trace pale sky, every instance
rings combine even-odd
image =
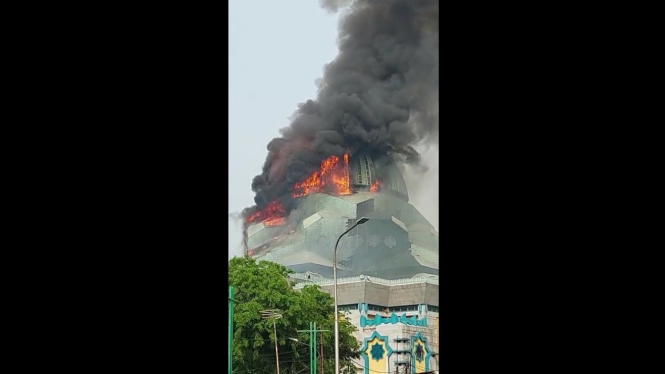
[[[331,14],[320,8],[318,0],[291,0],[285,1],[263,0],[229,0],[229,159],[229,214],[238,213],[246,207],[253,205],[252,179],[259,174],[267,153],[266,146],[272,138],[279,136],[278,130],[289,125],[289,117],[295,112],[297,104],[316,97],[316,80],[322,77],[324,65],[334,59],[337,53],[336,37],[339,14]],[[241,246],[242,236],[240,223],[229,218],[229,258],[242,254]]]

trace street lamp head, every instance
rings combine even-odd
[[[359,219],[357,223],[358,225],[363,224],[369,220],[369,218],[365,217],[363,217]]]
[[[309,344],[302,342],[295,338],[289,337],[288,339],[298,344],[306,346],[309,346]]]

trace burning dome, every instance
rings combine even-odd
[[[394,164],[385,164],[366,153],[360,153],[353,156],[332,156],[321,162],[321,168],[305,180],[293,186],[294,207],[288,213],[276,203],[269,204],[267,208],[249,217],[245,232],[246,255],[276,262],[301,273],[308,271],[332,278],[332,256],[335,243],[340,234],[362,217],[371,218],[368,222],[356,228],[340,239],[338,250],[338,273],[342,276],[357,276],[361,274],[389,279],[407,278],[420,273],[438,275],[438,232],[408,201],[408,192],[403,176]]]
[[[349,163],[349,175],[351,188],[355,191],[378,191],[379,188],[400,198],[408,202],[408,194],[405,181],[401,173],[393,162],[382,167],[379,162],[378,166],[370,155],[365,153],[361,153],[354,156]]]

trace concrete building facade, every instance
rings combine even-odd
[[[439,346],[439,287],[438,276],[421,275],[408,279],[390,280],[363,275],[338,279],[338,295],[339,309],[357,329],[355,336],[361,344],[361,360],[357,363],[360,373],[370,374],[387,373],[408,374],[413,373],[438,372]],[[333,295],[333,281],[307,273],[292,274],[292,279],[297,282],[295,288],[300,289],[308,284],[318,284],[323,291]]]

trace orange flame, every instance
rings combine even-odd
[[[370,192],[375,193],[377,193],[378,192],[381,185],[381,184],[377,179],[370,187]]]
[[[285,218],[283,217],[270,217],[262,222],[265,224],[263,225],[268,226],[274,226],[281,225],[285,223]]]
[[[256,221],[262,222],[267,226],[272,226],[284,224],[285,220],[284,216],[286,212],[284,208],[280,205],[278,201],[272,201],[265,209],[256,212],[249,216],[246,221],[248,224]]]
[[[296,183],[293,187],[293,191],[292,195],[294,198],[306,196],[311,193],[316,193],[323,190],[338,195],[348,195],[352,193],[350,187],[348,169],[348,154],[344,154],[342,163],[338,156],[331,156],[324,160],[321,164],[320,170],[313,172],[304,182]]]
[[[348,154],[344,154],[341,162],[339,156],[330,156],[322,162],[319,170],[314,172],[305,181],[294,184],[292,195],[294,198],[306,196],[311,193],[315,193],[323,191],[337,195],[348,195],[352,193],[350,187],[348,167],[349,158]],[[272,201],[265,209],[256,212],[252,214],[247,218],[246,223],[261,222],[266,226],[274,226],[286,224],[285,218],[286,212],[283,206],[277,201]],[[290,233],[294,233],[293,229]]]

